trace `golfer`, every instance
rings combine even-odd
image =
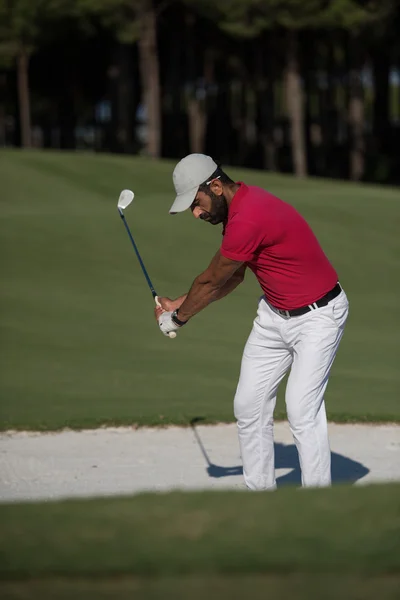
[[[252,328],[243,352],[239,379],[234,400],[234,412],[237,422],[245,485],[252,490],[272,490],[276,488],[274,457],[273,419],[278,387],[286,373],[290,370],[285,397],[289,425],[298,451],[303,487],[319,487],[331,485],[331,458],[324,398],[330,371],[342,338],[348,314],[348,299],[339,282],[337,273],[325,254],[311,228],[295,208],[262,188],[231,179],[211,157],[201,154],[189,154],[176,165],[172,177],[177,196],[169,212],[173,214],[190,209],[194,217],[213,225],[222,224],[222,243],[206,269],[196,277],[188,293],[175,300],[160,298],[161,307],[154,312],[164,335],[187,326],[189,321],[212,302],[223,298],[242,283],[247,269],[253,272],[263,292]]]

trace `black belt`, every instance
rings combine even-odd
[[[291,310],[274,309],[283,316],[289,317],[294,316],[299,316],[305,314],[310,311],[327,305],[330,301],[336,297],[341,293],[342,289],[338,282],[333,289],[332,289],[325,295],[317,301],[309,305],[299,308]]]

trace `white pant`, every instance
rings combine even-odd
[[[331,458],[324,399],[330,371],[343,334],[349,307],[346,295],[343,291],[326,306],[296,317],[283,317],[272,308],[263,297],[259,302],[257,315],[243,353],[240,376],[234,402],[234,412],[236,418],[246,486],[252,490],[276,489],[274,458],[273,419],[278,386],[291,366],[285,397],[289,424],[299,455],[303,486],[329,486],[331,482]]]

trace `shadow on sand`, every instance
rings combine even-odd
[[[279,443],[275,443],[275,469],[290,469],[290,473],[277,477],[277,486],[279,487],[287,484],[294,485],[301,485],[301,474],[297,450],[295,444],[287,445]],[[353,483],[362,478],[369,473],[369,469],[360,463],[338,453],[331,452],[331,465],[332,483]],[[241,465],[229,467],[225,467],[214,464],[210,459],[205,449],[195,424],[202,422],[203,418],[196,418],[191,420],[191,427],[201,452],[207,464],[206,470],[210,478],[218,478],[230,476],[243,476],[243,470]]]

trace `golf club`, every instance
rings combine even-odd
[[[158,300],[158,297],[153,285],[148,274],[135,242],[128,225],[123,212],[131,203],[134,197],[134,193],[130,190],[126,189],[121,192],[119,197],[118,204],[118,209],[119,213],[127,231],[132,244],[146,280],[156,304],[159,308],[161,306]],[[176,332],[171,332],[167,335],[173,340],[176,336]]]

